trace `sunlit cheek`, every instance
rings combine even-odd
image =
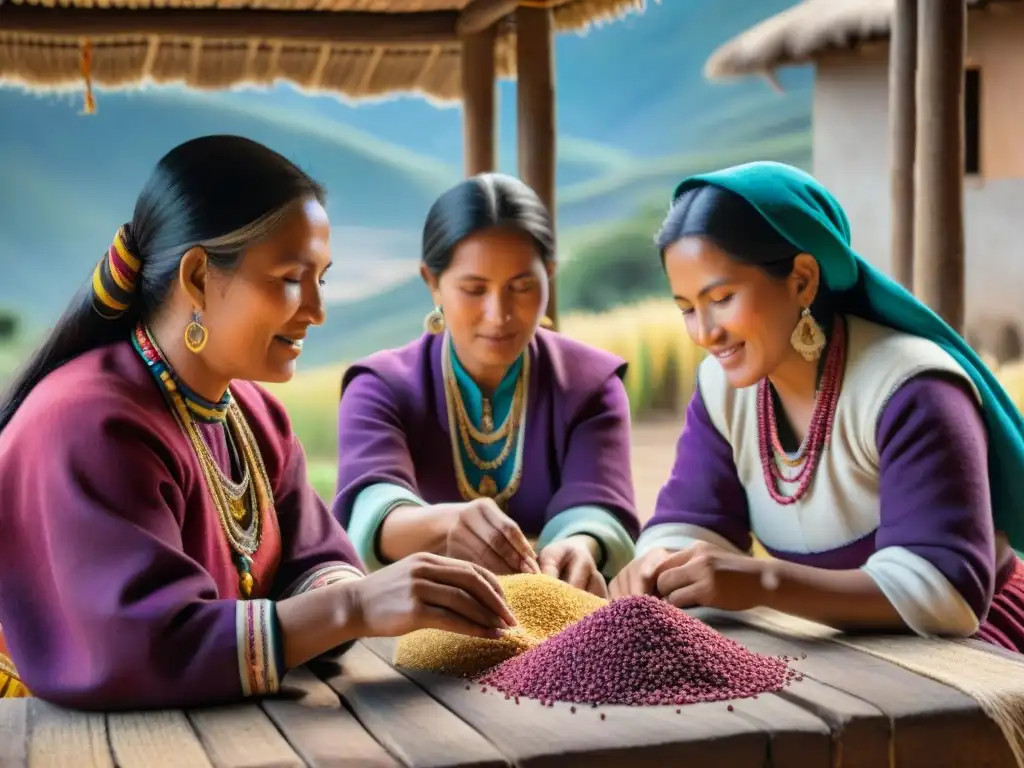
[[[697,316],[692,311],[690,313],[683,315],[685,329],[691,340],[695,343],[699,343],[699,322]]]
[[[466,292],[456,292],[443,297],[442,307],[447,327],[455,333],[461,328],[475,325],[483,309],[484,303],[484,297],[467,294]]]
[[[544,303],[544,292],[538,289],[531,289],[518,292],[513,294],[513,303],[516,309],[516,314],[521,317],[529,317],[535,315],[539,316],[542,311]]]
[[[759,328],[763,325],[764,319],[749,303],[740,298],[734,298],[717,308],[716,317],[717,323],[727,336],[738,341],[750,339],[753,335],[757,335]]]

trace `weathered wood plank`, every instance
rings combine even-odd
[[[730,702],[736,714],[757,726],[767,736],[765,764],[778,768],[835,768],[833,757],[833,740],[830,726],[817,715],[778,695],[770,694]]]
[[[189,710],[187,716],[200,738],[210,761],[217,768],[304,768],[303,762],[256,703],[247,703],[240,705]]]
[[[701,609],[690,612],[755,652],[802,657],[792,665],[808,678],[857,698],[878,709],[890,722],[891,754],[898,768],[953,768],[966,765],[1013,768],[1017,765],[999,729],[970,697],[948,686],[920,676],[885,661],[836,643],[781,636],[742,624],[735,617],[722,612]],[[827,702],[815,698],[820,691],[802,688],[803,683],[795,682],[784,693],[788,699],[819,713],[831,723],[844,722],[842,712],[828,712]],[[868,733],[870,750],[877,754],[879,737],[877,718],[860,716],[857,724]],[[842,736],[843,750],[862,748],[849,732],[849,720]]]
[[[112,713],[107,715],[107,730],[111,749],[118,768],[178,768],[183,765],[192,768],[210,768],[210,762],[198,737],[193,730],[185,714],[179,711]]]
[[[1024,664],[1024,656],[1020,653],[995,645],[986,641],[972,638],[962,641],[967,645],[977,650],[996,655],[1017,663]]]
[[[314,673],[342,697],[365,728],[393,755],[410,768],[431,768],[439,766],[507,766],[507,761],[487,740],[416,685],[374,654],[362,643],[357,643],[348,652],[331,662],[320,660],[311,665]]]
[[[0,700],[0,768],[22,768],[27,765],[28,755],[27,751],[29,732],[29,699],[25,698]]]
[[[889,718],[876,707],[860,699],[806,677],[802,681],[779,692],[779,696],[814,714],[830,726],[833,742],[833,768],[872,768],[888,764],[891,730]],[[743,637],[736,636],[737,641],[743,642]]]
[[[99,713],[85,713],[60,708],[38,699],[30,699],[28,716],[29,722],[28,764],[35,768],[114,768],[115,764],[108,745],[105,714]]]
[[[468,686],[464,680],[408,669],[400,671],[485,736],[519,768],[556,768],[619,766],[625,763],[652,766],[676,765],[703,766],[721,765],[733,768],[763,768],[769,743],[761,724],[730,711],[726,702],[692,705],[684,708],[666,707],[637,708],[617,706],[590,707],[561,704],[546,706],[532,700],[521,700],[519,705],[490,689],[484,694],[479,685]],[[395,641],[378,639],[363,642],[383,660],[391,660]],[[827,759],[823,762],[804,761],[801,765],[806,768],[827,768]]]
[[[834,741],[833,764],[836,768],[871,768],[888,764],[891,730],[889,717],[876,707],[861,699],[807,677],[800,681],[792,684],[776,695],[812,713],[828,724]],[[722,633],[754,651],[774,654],[775,650],[763,650],[764,640],[756,629],[740,625],[720,624],[716,626]],[[793,664],[800,672],[807,672],[798,664]]]
[[[264,700],[261,706],[291,746],[311,768],[396,768],[401,764],[387,752],[343,705],[333,690],[314,675],[309,669],[303,667],[291,671],[282,682],[282,690],[277,698]]]

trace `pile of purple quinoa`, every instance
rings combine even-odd
[[[797,675],[784,659],[754,653],[670,604],[651,596],[635,596],[616,600],[532,649],[501,663],[479,678],[480,684],[490,686],[510,697],[538,699],[544,702],[633,705],[679,705],[744,698],[780,690]]]

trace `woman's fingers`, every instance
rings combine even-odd
[[[446,608],[429,605],[424,605],[421,610],[423,620],[420,624],[425,628],[431,628],[484,639],[498,639],[503,636],[504,630],[486,627],[473,622]]]
[[[479,541],[483,550],[490,553],[492,557],[499,559],[505,564],[505,568],[515,574],[523,571],[524,558],[484,511],[467,519],[467,528]]]
[[[590,579],[585,589],[592,594],[607,599],[609,595],[608,585],[603,575],[595,570],[591,572]]]
[[[701,587],[697,584],[691,584],[674,591],[668,594],[664,599],[671,604],[678,608],[683,609],[693,608],[700,605],[700,599]]]
[[[442,583],[425,583],[417,591],[417,597],[423,605],[444,609],[471,623],[486,629],[507,629],[508,625],[497,612],[493,611],[474,595],[458,587]]]
[[[485,608],[507,626],[515,626],[516,620],[504,600],[501,589],[492,575],[485,576],[483,568],[474,564],[455,561],[447,561],[435,565],[428,581],[434,584],[457,588]],[[456,606],[448,604],[444,607],[454,608]]]
[[[583,557],[581,554],[574,552],[563,565],[561,577],[564,581],[572,586],[582,590],[587,590],[591,580],[591,576],[595,573],[595,569],[589,555]]]
[[[681,565],[661,571],[657,579],[656,586],[658,594],[664,596],[678,590],[696,583],[699,579],[701,569],[700,564],[693,561],[689,561]]]
[[[493,500],[480,500],[480,519],[485,522],[490,530],[486,531],[477,530],[478,534],[506,559],[517,571],[539,572],[536,553],[519,526],[501,510]]]

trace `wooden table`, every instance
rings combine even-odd
[[[72,713],[32,699],[0,701],[0,766],[148,768],[205,766],[258,768],[304,766],[549,766],[561,768],[632,765],[739,768],[886,768],[989,768],[1016,765],[999,730],[966,694],[839,644],[783,638],[735,622],[726,614],[702,611],[700,616],[753,651],[802,657],[793,664],[805,677],[779,693],[728,703],[653,708],[544,706],[535,701],[513,701],[460,680],[393,668],[389,662],[395,641],[371,640],[355,645],[345,656],[291,672],[281,697],[232,707],[155,713]]]

